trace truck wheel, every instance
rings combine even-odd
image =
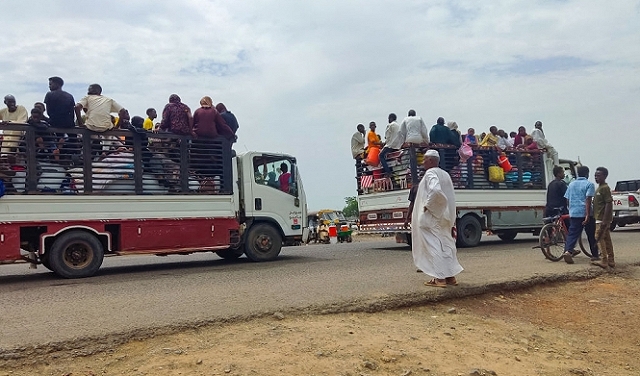
[[[231,260],[236,259],[242,256],[243,252],[241,249],[227,248],[229,249],[220,250],[215,252],[220,258]]]
[[[616,222],[614,221],[612,221],[610,225],[610,231],[614,231],[617,226]],[[624,226],[619,226],[622,227]]]
[[[514,240],[517,235],[517,232],[514,230],[505,230],[507,231],[503,231],[497,234],[498,237],[505,242],[510,242]]]
[[[481,225],[479,221],[475,216],[471,215],[466,215],[459,220],[458,219],[457,228],[458,232],[457,241],[457,245],[461,247],[474,247],[478,245],[480,241],[482,234],[482,229]]]
[[[95,236],[84,231],[76,231],[78,230],[65,233],[55,240],[49,252],[49,264],[54,272],[64,278],[80,278],[92,276],[100,267],[103,261],[104,253],[103,246]]]
[[[250,260],[255,261],[267,261],[274,260],[280,253],[282,245],[282,239],[278,231],[273,228],[273,226],[266,224],[257,224],[250,229],[245,240],[245,253]]]

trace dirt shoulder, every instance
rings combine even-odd
[[[640,372],[638,316],[640,312],[640,268],[634,267],[623,273],[609,274],[587,281],[540,286],[514,292],[494,293],[422,306],[376,313],[352,313],[286,316],[278,314],[264,318],[187,330],[179,334],[165,335],[112,347],[94,355],[84,357],[80,351],[64,356],[57,354],[0,362],[0,375],[91,375],[114,374],[141,375],[391,375],[582,375],[636,375]]]

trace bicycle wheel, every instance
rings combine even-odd
[[[590,258],[593,257],[593,256],[590,250],[590,246],[588,241],[588,237],[586,235],[586,231],[582,231],[581,235],[578,241],[579,246],[581,250],[586,256]]]
[[[552,223],[548,223],[542,229],[539,237],[540,247],[545,257],[550,260],[556,262],[562,259],[566,240],[566,234],[562,231],[560,227]]]

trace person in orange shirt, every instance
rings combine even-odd
[[[379,156],[380,150],[383,144],[381,140],[380,136],[375,133],[376,126],[375,122],[370,122],[369,126],[370,130],[367,134],[367,154],[366,163],[371,166],[378,166],[380,163]]]
[[[382,144],[380,140],[380,137],[376,134],[375,129],[376,131],[376,123],[372,121],[369,125],[370,130],[367,134],[367,150],[368,150],[372,147],[374,147],[381,148]]]

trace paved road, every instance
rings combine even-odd
[[[32,344],[72,340],[77,338],[127,332],[148,328],[256,314],[307,307],[338,307],[364,301],[384,300],[396,296],[422,296],[426,294],[438,294],[442,290],[422,286],[427,277],[415,271],[408,247],[384,238],[380,240],[333,245],[315,245],[285,248],[278,261],[267,263],[251,263],[243,258],[229,263],[210,253],[167,257],[145,256],[107,258],[97,277],[74,280],[60,279],[45,269],[29,270],[26,264],[0,265],[0,350]],[[584,256],[577,257],[574,265],[546,261],[539,250],[532,250],[536,240],[530,236],[525,236],[508,245],[494,238],[484,241],[480,247],[459,250],[459,259],[466,269],[459,277],[461,291],[493,283],[507,283],[543,275],[554,275],[599,268],[590,266]],[[640,239],[640,226],[614,231],[613,237],[619,264],[640,264],[640,251],[637,244]]]

